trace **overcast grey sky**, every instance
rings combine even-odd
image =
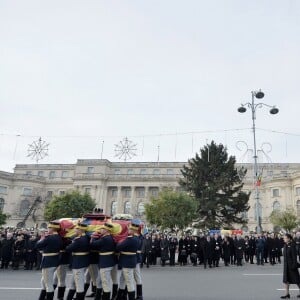
[[[119,161],[114,152],[115,145],[126,136],[137,145],[136,156],[130,161],[157,161],[159,148],[159,161],[186,161],[208,141],[213,140],[227,145],[229,153],[235,155],[239,161],[249,162],[249,155],[244,156],[245,149],[239,152],[235,144],[242,139],[252,150],[251,113],[239,114],[237,108],[241,102],[251,102],[251,91],[261,88],[265,93],[264,103],[278,106],[280,113],[274,116],[269,114],[266,108],[258,109],[257,116],[257,135],[258,148],[264,143],[270,143],[273,149],[268,155],[273,162],[299,162],[300,130],[298,123],[300,108],[300,1],[295,0],[207,1],[196,0],[182,1],[173,0],[65,1],[8,1],[0,0],[0,99],[1,107],[0,130],[0,170],[11,171],[17,163],[35,163],[27,155],[28,145],[41,136],[49,144],[49,156],[39,163],[75,163],[78,158],[98,158],[102,157],[114,161]],[[270,131],[287,132],[282,134]]]

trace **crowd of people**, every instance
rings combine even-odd
[[[222,236],[216,233],[207,235],[201,234],[198,236],[187,236],[178,238],[174,235],[170,236],[157,234],[147,235],[144,240],[142,249],[143,257],[143,262],[147,267],[160,263],[164,267],[167,262],[170,266],[174,266],[177,262],[181,267],[191,263],[193,266],[202,265],[206,268],[219,267],[221,261],[224,266],[234,265],[241,266],[245,263],[263,265],[266,263],[273,265],[277,263],[281,263],[282,250],[284,245],[283,237],[278,234],[271,233],[253,234],[242,236],[239,234],[231,236]],[[300,254],[300,232],[295,235],[298,252]]]
[[[49,222],[48,231],[13,230],[9,229],[1,231],[0,246],[1,269],[11,269],[42,270],[42,288],[39,300],[54,300],[54,290],[58,288],[57,299],[63,300],[66,287],[66,278],[67,270],[71,268],[73,275],[66,300],[71,300],[75,296],[77,300],[83,300],[91,284],[93,299],[112,300],[137,299],[142,300],[142,282],[140,270],[144,265],[148,268],[155,265],[184,266],[188,265],[197,266],[201,265],[206,269],[232,265],[241,266],[246,263],[261,265],[268,263],[272,265],[282,262],[282,257],[290,250],[290,246],[286,247],[286,236],[273,233],[251,234],[242,236],[238,234],[231,236],[222,236],[217,233],[195,236],[186,235],[178,238],[175,234],[169,234],[149,233],[142,237],[138,230],[139,226],[135,224],[130,224],[127,237],[122,243],[116,243],[113,238],[111,224],[106,222],[97,234],[90,236],[86,234],[87,225],[79,223],[76,227],[76,236],[73,240],[61,237],[58,233],[60,229],[60,224],[55,222]],[[300,255],[300,232],[296,232],[290,239],[296,256],[296,263]],[[286,280],[287,287],[290,283],[300,283],[300,277],[296,281]],[[286,264],[288,259],[284,257]]]
[[[272,233],[252,234],[247,235],[221,236],[217,234],[194,236],[187,235],[178,238],[175,234],[171,235],[167,235],[156,233],[145,235],[142,245],[142,261],[141,266],[145,265],[148,267],[161,264],[163,267],[167,264],[171,266],[179,265],[184,266],[190,264],[195,265],[202,265],[206,268],[219,267],[222,263],[224,266],[235,265],[241,266],[244,263],[263,265],[266,263],[273,265],[281,262],[282,251],[284,244],[282,235]],[[27,270],[39,270],[42,257],[42,253],[37,249],[36,244],[44,235],[46,231],[31,230],[6,230],[0,231],[0,247],[1,269],[6,269],[10,267],[14,270],[21,268]],[[300,256],[300,231],[294,234],[297,251]]]

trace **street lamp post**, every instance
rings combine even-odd
[[[252,96],[252,101],[247,103],[241,104],[242,105],[238,108],[238,112],[243,113],[247,111],[246,107],[250,108],[251,109],[252,117],[252,129],[253,133],[254,151],[253,160],[254,158],[254,170],[255,192],[256,209],[257,223],[257,233],[261,233],[260,215],[260,211],[259,207],[260,203],[258,185],[258,169],[256,143],[256,128],[255,124],[256,116],[256,110],[257,108],[261,108],[264,106],[270,108],[270,114],[277,114],[280,110],[274,106],[271,106],[267,104],[261,102],[257,103],[255,103],[255,98],[260,99],[264,98],[264,93],[260,90],[258,91],[253,91],[251,92]]]

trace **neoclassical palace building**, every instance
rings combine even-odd
[[[180,191],[178,181],[181,176],[180,170],[185,163],[173,162],[112,162],[102,159],[79,159],[76,164],[17,164],[13,173],[0,171],[0,210],[11,215],[6,226],[37,227],[42,227],[46,225],[43,216],[44,204],[55,195],[60,195],[72,190],[78,190],[89,194],[95,199],[97,206],[103,208],[106,214],[129,213],[135,216],[143,216],[144,206],[153,196],[157,196],[159,191],[166,187]],[[263,170],[261,185],[259,189],[259,211],[263,230],[273,230],[273,225],[268,221],[272,210],[292,208],[300,217],[300,164],[260,164],[258,169]],[[251,191],[250,210],[242,215],[249,222],[243,229],[247,231],[255,230],[257,222],[256,203],[254,196],[255,183],[253,177],[253,164],[237,164],[237,168],[244,166],[248,171],[244,181],[244,191]]]

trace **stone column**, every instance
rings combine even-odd
[[[117,188],[117,212],[115,213],[123,213],[124,208],[123,210],[122,192],[122,188],[123,187],[119,186]]]
[[[136,186],[131,186],[131,197],[130,202],[131,208],[130,212],[134,217],[136,214]]]

